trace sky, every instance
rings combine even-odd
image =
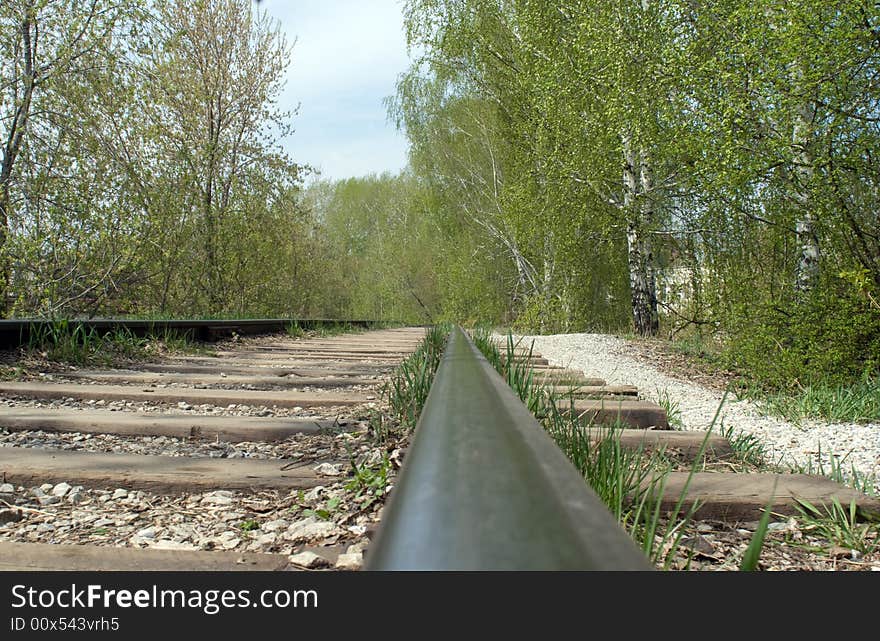
[[[339,179],[401,169],[406,165],[407,143],[405,137],[389,122],[382,99],[394,93],[397,78],[409,65],[402,23],[400,0],[263,0],[258,7],[280,22],[289,42],[294,42],[291,64],[288,69],[286,86],[278,104],[281,109],[293,111],[299,103],[299,113],[293,117],[294,133],[284,141],[284,147],[294,161],[321,169],[321,178]]]

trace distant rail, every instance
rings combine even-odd
[[[454,329],[450,338],[396,485],[366,559],[367,570],[651,570],[652,565],[530,413],[460,328]]]
[[[196,340],[211,341],[230,336],[234,333],[241,335],[249,335],[282,332],[294,323],[304,329],[315,329],[323,326],[342,325],[346,324],[354,326],[368,328],[391,323],[370,320],[292,319],[228,319],[206,320],[139,320],[117,319],[75,319],[66,321],[71,330],[82,328],[100,333],[107,333],[119,330],[124,330],[138,336],[169,332],[185,334]],[[27,344],[33,337],[40,336],[57,325],[57,321],[38,319],[17,319],[13,320],[0,320],[0,348],[10,348]]]

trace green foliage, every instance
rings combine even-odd
[[[718,433],[727,440],[731,447],[737,459],[747,464],[755,467],[761,469],[767,465],[768,459],[768,449],[766,444],[759,438],[751,434],[743,432],[737,432],[733,426],[725,427],[722,422]]]
[[[824,383],[808,384],[793,390],[780,393],[769,393],[753,388],[745,391],[744,395],[753,399],[764,409],[770,413],[781,416],[796,424],[805,419],[818,419],[834,422],[880,422],[880,377],[868,378],[845,385]]]
[[[769,523],[775,490],[776,485],[774,483],[774,490],[768,503],[765,507],[761,517],[744,555],[740,565],[740,571],[753,571],[757,570],[760,556],[769,527]]]
[[[164,1],[102,0],[87,3],[11,0],[0,3],[0,74],[9,81],[0,86],[0,138],[12,141],[13,153],[3,154],[0,191],[0,313],[53,318],[63,316],[187,315],[284,316],[313,315],[314,247],[309,237],[314,224],[296,203],[303,170],[278,151],[277,143],[289,130],[289,116],[275,107],[291,52],[272,20],[249,0]],[[23,90],[29,58],[36,69],[32,93]],[[22,22],[30,26],[30,41],[25,37]]]
[[[64,320],[41,324],[29,338],[27,349],[39,353],[49,360],[80,365],[109,365],[121,361],[133,359],[144,359],[149,356],[148,341],[124,329],[102,334],[91,328]]]
[[[327,500],[323,507],[303,510],[303,515],[307,517],[312,516],[324,520],[329,520],[334,512],[339,506],[341,502],[341,497],[334,497]]]
[[[850,290],[838,288],[820,289],[804,301],[782,308],[772,305],[752,306],[731,320],[731,336],[725,354],[729,367],[746,373],[761,386],[771,390],[791,391],[815,383],[826,386],[845,384],[880,373],[880,312]]]
[[[81,323],[61,319],[37,325],[29,338],[26,349],[52,361],[82,365],[96,365],[109,366],[123,364],[130,361],[148,360],[161,353],[168,352],[205,354],[210,351],[201,344],[194,342],[188,334],[166,329],[142,337],[125,328],[102,333]]]
[[[849,455],[841,456],[826,452],[824,457],[820,445],[815,461],[811,458],[804,464],[797,464],[792,466],[792,471],[797,473],[824,476],[842,485],[852,487],[865,495],[874,496],[880,495],[880,486],[876,475],[867,475],[857,470],[854,464],[850,463],[849,470],[844,466]],[[825,461],[826,456],[828,460],[827,465]]]
[[[635,3],[569,1],[559,4],[415,0],[405,3],[407,37],[417,55],[389,109],[412,143],[411,170],[432,195],[428,214],[448,249],[437,261],[442,315],[470,322],[491,321],[530,331],[620,330],[633,312],[631,276],[657,277],[662,326],[675,336],[690,326],[698,340],[681,348],[698,351],[719,367],[731,367],[764,389],[789,390],[810,383],[846,383],[877,373],[880,273],[880,222],[877,218],[880,132],[872,123],[880,98],[873,76],[876,29],[859,0],[821,6],[802,0],[780,7],[743,0],[707,2]]]
[[[366,497],[361,505],[361,509],[366,509],[385,495],[392,466],[390,459],[386,454],[378,464],[371,466],[365,464],[359,465],[352,459],[351,464],[353,471],[353,475],[346,485],[346,489],[350,492],[355,492],[355,498]]]
[[[392,416],[397,419],[404,430],[411,430],[415,428],[425,402],[426,401],[451,328],[447,325],[438,325],[430,328],[423,342],[415,352],[408,357],[397,367],[383,387],[383,394],[390,406]],[[374,430],[378,434],[385,434],[384,426],[380,426],[377,431],[374,423]]]
[[[868,554],[880,548],[880,527],[877,522],[873,523],[860,522],[859,512],[854,500],[846,507],[836,497],[832,497],[831,504],[816,506],[805,500],[799,500],[797,506],[800,521],[804,530],[827,540],[835,545]]]
[[[435,223],[425,212],[428,196],[420,183],[405,173],[395,176],[388,174],[349,179],[333,183],[316,181],[303,195],[299,202],[316,220],[321,270],[312,286],[316,294],[316,303],[328,317],[364,318],[416,324],[432,323],[440,314],[437,293],[439,282],[436,262],[442,248],[434,231]]]
[[[250,532],[256,530],[260,528],[259,522],[253,519],[248,519],[239,524],[239,528],[244,532]]]
[[[683,429],[684,425],[681,416],[681,410],[677,401],[673,400],[666,389],[663,390],[657,389],[657,403],[663,408],[666,413],[667,419],[669,424],[672,429]]]

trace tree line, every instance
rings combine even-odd
[[[4,316],[136,315],[161,316],[304,314],[312,303],[307,295],[313,249],[306,240],[313,226],[297,204],[305,169],[284,154],[279,143],[290,127],[290,116],[276,108],[291,48],[276,24],[246,0],[6,0],[0,3],[0,307]]]
[[[390,113],[412,143],[408,181],[433,234],[436,283],[430,304],[443,316],[509,322],[544,331],[622,329],[645,335],[698,336],[722,343],[730,365],[750,367],[769,383],[828,374],[850,377],[876,372],[880,357],[880,65],[880,11],[873,1],[739,0],[550,0],[409,0],[405,3],[406,31],[414,59],[389,104]]]
[[[421,323],[439,319],[499,323],[540,331],[621,331],[688,338],[720,346],[729,365],[750,368],[769,384],[828,374],[846,379],[876,373],[880,356],[880,69],[880,12],[872,0],[809,1],[803,0],[408,0],[403,5],[412,61],[387,104],[390,118],[410,139],[409,166],[401,173],[303,185],[310,169],[280,151],[292,120],[276,106],[292,51],[276,24],[248,0],[7,0],[0,4],[0,299],[4,315],[287,315],[379,318]]]

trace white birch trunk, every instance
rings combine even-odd
[[[633,148],[631,137],[627,133],[623,137],[624,169],[623,173],[624,193],[623,203],[627,221],[628,266],[633,318],[633,326],[636,333],[647,336],[656,334],[659,327],[657,309],[656,285],[653,264],[653,257],[647,231],[654,213],[648,197],[652,180],[647,158],[644,152],[637,154]]]
[[[809,292],[815,286],[819,273],[820,248],[814,228],[813,202],[809,191],[813,176],[813,159],[810,150],[810,143],[812,124],[815,113],[813,106],[806,101],[799,105],[795,119],[792,141],[795,152],[794,181],[794,196],[799,206],[800,214],[796,222],[796,233],[799,252],[796,270],[795,287],[798,292]]]

